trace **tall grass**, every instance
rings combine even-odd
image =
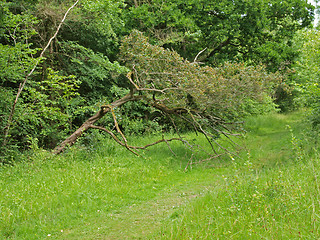
[[[246,138],[247,149],[246,157],[243,153],[241,162],[234,160],[229,175],[222,175],[223,181],[220,191],[210,192],[204,197],[199,198],[189,205],[175,213],[175,218],[167,222],[158,238],[165,239],[303,239],[318,239],[320,235],[320,188],[318,176],[320,171],[319,154],[315,146],[311,151],[306,152],[304,146],[310,150],[311,143],[298,138],[303,136],[302,128],[303,124],[298,121],[299,115],[272,115],[249,119],[247,123],[248,134]],[[278,156],[273,155],[273,151],[278,152]]]
[[[318,239],[320,235],[320,220],[319,185],[318,174],[320,170],[319,162],[311,159],[304,163],[298,163],[287,168],[283,167],[279,167],[274,169],[254,170],[241,171],[232,176],[224,176],[225,181],[220,191],[208,193],[205,197],[198,199],[188,206],[176,213],[177,218],[163,228],[162,235],[162,239],[283,239]],[[315,157],[319,157],[318,153]]]
[[[3,165],[0,169],[0,239],[43,239],[48,237],[53,238],[82,239],[86,232],[93,234],[88,239],[95,239],[93,232],[103,228],[103,222],[112,215],[132,206],[141,204],[160,195],[173,187],[189,181],[188,178],[195,174],[184,172],[190,155],[179,142],[170,143],[171,148],[174,149],[175,155],[171,152],[165,144],[157,145],[152,149],[143,153],[143,157],[136,157],[125,149],[118,146],[114,141],[100,136],[96,136],[101,142],[84,147],[80,144],[77,148],[69,149],[64,155],[54,156],[44,150],[37,150],[31,155],[26,155],[26,159],[13,165]],[[141,145],[146,142],[155,140],[156,136],[150,136],[143,139],[133,139],[134,143]],[[101,224],[96,220],[101,219]]]
[[[32,155],[26,155],[24,161],[12,165],[0,166],[0,239],[236,239],[316,239],[320,237],[319,190],[318,172],[320,172],[319,153],[316,145],[309,141],[302,130],[307,126],[301,122],[302,113],[286,115],[271,115],[251,118],[247,120],[246,128],[247,132],[242,140],[244,148],[237,157],[230,155],[205,165],[193,165],[185,170],[190,158],[190,153],[178,142],[170,144],[172,151],[164,144],[156,146],[142,154],[144,158],[135,156],[106,137],[94,136],[100,142],[84,147],[80,144],[60,156],[53,156],[44,150],[35,150]],[[145,138],[132,138],[132,143],[139,145],[156,139],[153,135]],[[191,134],[188,136],[191,140],[197,137]]]

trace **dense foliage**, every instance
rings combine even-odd
[[[300,49],[300,57],[295,65],[296,71],[295,79],[297,88],[302,94],[299,99],[304,104],[312,108],[311,120],[313,125],[319,129],[320,123],[320,85],[319,87],[320,81],[320,32],[317,28],[300,32],[296,41],[301,44]]]
[[[164,5],[162,0],[151,1],[138,1],[128,2],[129,9],[126,24],[129,29],[136,28],[149,34],[156,43],[166,47],[175,49],[184,57],[192,61],[199,51],[206,49],[201,60],[207,63],[216,65],[225,61],[236,60],[258,63],[262,62],[267,65],[269,69],[275,70],[283,63],[290,65],[293,61],[296,54],[292,39],[296,30],[309,26],[313,19],[313,6],[305,1],[296,0],[282,1],[260,1],[252,0],[242,1],[168,0]]]
[[[134,32],[127,38],[125,38],[121,47],[121,55],[129,69],[133,67],[136,73],[136,81],[139,89],[146,89],[149,96],[145,96],[145,100],[155,99],[160,103],[170,108],[178,107],[216,115],[230,120],[238,119],[249,113],[259,109],[259,103],[264,111],[271,107],[268,99],[271,95],[273,87],[282,81],[282,76],[277,73],[268,73],[263,66],[246,66],[240,63],[226,63],[219,68],[215,68],[207,66],[201,66],[196,63],[185,60],[177,53],[169,50],[149,44],[147,39],[139,32]]]
[[[176,75],[172,87],[181,84],[186,90],[182,96],[175,92],[168,101],[158,93],[154,94],[156,99],[162,101],[172,107],[182,107],[194,105],[201,110],[206,109],[222,117],[233,120],[249,114],[265,112],[275,108],[272,99],[275,83],[285,84],[286,78],[277,73],[278,68],[290,67],[299,53],[291,40],[298,30],[310,26],[313,19],[313,6],[301,0],[275,1],[241,1],[233,2],[225,1],[219,2],[170,0],[165,2],[156,1],[124,0],[93,1],[83,0],[70,12],[56,37],[41,59],[39,55],[55,32],[66,11],[75,1],[20,0],[14,1],[0,1],[0,138],[1,144],[0,151],[2,156],[12,156],[16,149],[23,150],[33,147],[51,148],[82,124],[89,116],[101,106],[125,95],[130,87],[126,74],[134,64],[140,79],[146,83],[140,86],[144,88],[160,87],[165,88],[170,81],[169,73]],[[122,120],[121,128],[125,132],[132,134],[157,131],[168,129],[166,120],[159,120],[158,113],[143,101],[139,103],[132,102],[122,108],[117,113]],[[147,40],[142,36],[134,42],[126,45],[127,37],[135,28],[150,38],[151,45],[144,49]],[[35,63],[39,63],[32,75],[28,77],[25,87],[18,99],[16,93]],[[151,61],[159,52],[163,53],[166,61]],[[113,121],[111,117],[103,119],[103,125],[112,125]],[[172,62],[178,62],[180,66],[174,66]],[[159,73],[151,74],[152,70]],[[16,99],[16,106],[12,107]]]

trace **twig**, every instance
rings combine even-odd
[[[190,168],[191,167],[192,163],[193,154],[192,154],[184,170],[185,172],[190,164]]]
[[[168,142],[177,140],[180,141],[184,142],[184,140],[180,138],[177,138],[165,139],[163,135],[163,138],[155,142],[148,144],[144,146],[131,146],[126,143],[128,142],[123,142],[111,131],[101,126],[96,126],[92,124],[92,125],[89,126],[89,128],[97,129],[103,131],[107,133],[120,145],[127,148],[128,150],[136,155],[142,157],[138,153],[133,150],[134,149],[139,149],[143,150],[160,143],[165,142],[168,146],[171,152],[176,156],[176,155],[172,150]]]
[[[105,128],[100,126],[90,125],[89,127],[94,129],[98,129],[108,133],[116,142],[122,146],[126,147],[129,151],[138,156],[140,156],[140,155],[131,149],[135,147],[132,147],[130,146],[126,143],[121,142],[115,135],[115,134]]]
[[[165,138],[164,140],[164,135],[163,135],[163,139],[166,143],[169,149],[175,157],[177,156],[171,148],[167,140]]]
[[[198,53],[195,58],[193,62],[194,63],[198,63],[196,62],[197,60],[197,59],[201,53],[203,53],[207,48],[208,47],[205,48]]]
[[[157,141],[146,145],[142,147],[131,147],[134,149],[145,149],[151,146],[153,146],[160,143],[164,142],[168,143],[167,142],[178,140],[177,141],[185,142],[186,141],[180,138],[172,138],[170,139],[161,139]]]
[[[116,116],[114,112],[114,108],[110,105],[109,106],[110,110],[112,114],[116,129],[119,134],[120,134],[124,141],[127,146],[127,140],[124,135],[120,129],[118,124],[117,121]]]

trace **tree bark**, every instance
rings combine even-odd
[[[103,105],[99,111],[82,124],[79,128],[60,144],[56,147],[53,151],[54,154],[58,154],[64,151],[66,147],[71,146],[75,143],[78,138],[86,131],[93,126],[95,122],[96,122],[100,119],[113,108],[118,107],[130,101],[135,101],[141,99],[141,96],[134,96],[134,92],[132,89],[132,91],[122,98],[117,100],[114,102],[108,105]]]

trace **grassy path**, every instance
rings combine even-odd
[[[120,209],[117,213],[111,213],[108,218],[99,219],[98,222],[104,222],[99,228],[91,229],[86,232],[75,229],[66,239],[72,239],[71,236],[75,239],[114,239],[147,239],[162,238],[161,233],[161,226],[166,222],[175,221],[179,216],[179,211],[181,207],[186,209],[200,198],[204,197],[211,193],[218,192],[225,184],[224,177],[236,174],[234,168],[230,164],[226,164],[223,168],[217,169],[194,170],[193,173],[185,174],[180,178],[180,184],[164,190],[158,193],[156,197],[151,200]],[[252,158],[256,161],[253,167],[256,169],[285,163],[285,162],[293,158],[291,142],[291,136],[288,126],[299,127],[300,115],[295,115],[281,115],[265,116],[249,119],[247,124],[249,132],[245,140],[247,151],[241,155],[242,159],[249,151]],[[176,236],[173,239],[180,237]],[[96,218],[93,222],[97,221]]]
[[[114,213],[110,213],[107,218],[96,218],[91,220],[94,224],[93,228],[90,228],[85,231],[81,230],[83,227],[76,228],[66,236],[67,235],[61,236],[63,239],[135,239],[154,238],[154,232],[160,232],[162,223],[168,219],[175,217],[175,213],[180,207],[188,205],[195,198],[200,197],[209,191],[215,190],[218,184],[212,185],[208,185],[208,181],[195,183],[189,181],[184,183],[186,185],[174,187],[169,190],[159,193],[156,197],[151,200],[125,207]],[[100,227],[95,227],[98,221]]]
[[[319,156],[317,147],[312,140],[308,141],[304,131],[307,125],[302,121],[302,112],[288,115],[278,115],[264,116],[248,119],[247,125],[248,133],[245,140],[247,151],[242,153],[241,159],[233,161],[232,165],[227,167],[230,171],[228,175],[224,175],[224,181],[221,185],[219,191],[211,192],[203,197],[193,201],[179,213],[179,219],[174,222],[168,222],[162,226],[162,239],[320,239],[320,188],[318,177],[320,170]]]
[[[0,239],[262,239],[316,239],[320,237],[320,204],[319,200],[320,192],[317,177],[320,167],[316,150],[311,144],[305,145],[303,131],[302,112],[288,115],[277,114],[252,118],[248,119],[246,128],[248,132],[244,140],[245,148],[236,159],[229,157],[215,161],[211,169],[200,165],[184,173],[185,158],[183,153],[174,158],[165,146],[159,146],[147,154],[145,159],[133,157],[110,141],[106,141],[91,152],[81,151],[70,152],[58,158],[54,158],[46,152],[40,151],[33,156],[31,161],[0,169]],[[179,153],[180,146],[171,146]]]

